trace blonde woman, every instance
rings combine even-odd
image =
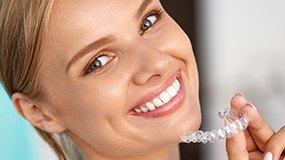
[[[180,140],[179,136],[186,130],[198,130],[201,120],[198,93],[198,77],[196,64],[189,39],[181,29],[164,10],[158,0],[111,0],[107,2],[102,0],[89,0],[85,1],[43,0],[39,1],[29,0],[1,0],[0,33],[1,38],[0,49],[0,73],[1,81],[12,100],[17,112],[31,123],[57,154],[59,159],[122,160],[179,160],[178,144]],[[241,108],[247,112],[251,122],[247,131],[227,140],[228,159],[232,160],[269,159],[273,156],[274,160],[281,158],[285,142],[284,129],[276,133],[265,123],[254,108],[241,94],[236,94],[231,101],[231,107]]]

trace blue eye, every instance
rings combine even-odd
[[[90,72],[98,70],[105,66],[112,58],[111,58],[106,55],[101,55],[99,56],[92,61],[92,62],[88,67],[86,71],[86,74],[90,73]]]
[[[159,18],[160,12],[158,12],[153,14],[152,14],[145,18],[143,21],[141,28],[140,28],[142,32],[144,32],[148,30],[150,28],[157,22]]]

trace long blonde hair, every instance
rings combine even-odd
[[[42,89],[40,78],[40,54],[39,54],[44,32],[48,23],[49,18],[52,6],[53,6],[54,0],[1,0],[0,3],[0,80],[8,94],[11,97],[14,92],[20,92],[32,99],[41,99],[45,97],[44,91]],[[79,149],[65,133],[59,134],[54,134],[42,131],[41,129],[35,128],[39,134],[52,148],[60,160],[73,159],[83,159],[83,155]]]

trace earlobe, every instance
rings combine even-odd
[[[51,114],[48,113],[48,111],[44,110],[43,107],[31,100],[26,96],[21,93],[17,92],[12,95],[12,101],[16,111],[19,114],[33,125],[38,128],[47,132],[54,133],[52,132],[58,133],[62,132],[67,129],[62,125],[58,119]]]

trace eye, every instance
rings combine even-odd
[[[91,72],[96,71],[103,68],[103,67],[113,58],[107,55],[101,55],[99,56],[92,61],[88,67],[85,72],[85,74],[89,74]]]
[[[150,28],[158,21],[160,15],[160,11],[155,13],[154,13],[148,16],[144,19],[142,24],[141,27],[141,31],[144,32],[148,30]]]

